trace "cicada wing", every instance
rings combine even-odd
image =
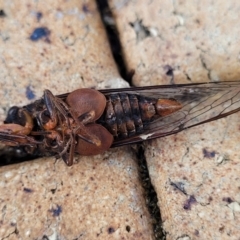
[[[137,135],[123,139],[115,140],[112,146],[113,147],[134,143],[149,139],[159,138],[176,133],[188,128],[225,117],[238,111],[240,111],[240,82],[214,82],[212,83],[208,83],[184,85],[164,86],[147,87],[129,89],[124,90],[124,92],[138,94],[159,99],[164,98],[174,99],[180,103],[181,103],[182,107],[179,111],[167,116],[158,118],[158,119],[144,126],[144,131]],[[123,91],[116,90],[116,94]],[[105,94],[110,94],[106,92]]]
[[[38,146],[36,145],[43,143],[38,141],[37,141],[33,138],[29,136],[25,135],[17,134],[9,134],[4,132],[0,132],[0,142],[1,142],[6,145],[11,146]]]

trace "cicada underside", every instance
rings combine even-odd
[[[45,90],[43,98],[23,107],[13,107],[9,110],[8,115],[3,125],[0,126],[0,141],[9,146],[24,146],[26,150],[30,152],[36,149],[43,154],[49,153],[59,155],[65,162],[70,167],[73,163],[74,152],[83,155],[94,155],[102,153],[111,147],[115,147],[161,137],[176,133],[188,128],[224,117],[236,112],[240,110],[240,82],[219,82],[192,84],[176,85],[170,85],[116,89],[110,89],[97,91],[92,89],[79,89],[67,94],[55,96],[48,90]]]

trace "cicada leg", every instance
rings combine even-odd
[[[16,122],[20,121],[25,121],[25,125],[23,126],[19,124],[15,123],[10,123],[4,124],[0,126],[0,141],[9,146],[13,146],[28,145],[32,146],[38,144],[42,143],[40,142],[35,140],[33,137],[29,136],[32,130],[33,126],[33,122],[32,118],[25,109],[19,109],[18,117],[15,117],[17,118],[13,120]]]
[[[73,161],[75,149],[76,144],[75,141],[75,137],[74,135],[70,135],[70,138],[66,145],[66,148],[65,146],[64,151],[61,155],[62,159],[63,159],[67,166],[71,166],[73,165]]]
[[[83,155],[90,155],[89,152],[84,151],[83,148],[89,146],[93,150],[93,154],[97,154],[108,149],[112,143],[113,139],[112,135],[103,127],[97,124],[93,124],[102,114],[105,108],[106,104],[105,96],[96,90],[88,89],[79,89],[69,94],[65,102],[61,99],[53,95],[50,90],[45,90],[44,95],[44,101],[46,109],[39,113],[37,117],[39,124],[44,131],[49,132],[46,135],[44,140],[46,148],[50,151],[57,152],[69,167],[73,164],[73,160],[74,152],[77,152]],[[110,139],[105,145],[105,138]]]
[[[69,119],[70,119],[68,115],[70,114],[71,118],[72,116],[77,123],[78,121],[79,128],[83,128],[84,130],[84,124],[85,124],[90,121],[94,120],[95,115],[93,111],[91,111],[88,113],[83,114],[80,118],[76,118],[73,110],[75,106],[71,106],[69,107],[65,102],[58,98],[53,95],[50,90],[45,90],[44,93],[44,99],[50,118],[46,124],[44,125],[44,129],[48,130],[49,129],[54,129],[56,126],[58,121],[61,121],[61,117],[63,117],[64,121],[65,124],[66,122],[66,128],[72,130],[72,126]],[[94,144],[98,144],[98,139],[93,137],[88,132],[83,130],[84,134],[88,137],[89,141]],[[40,115],[40,120],[44,123],[42,115]]]
[[[8,146],[22,146],[20,145],[27,146],[35,146],[39,144],[42,144],[42,142],[36,140],[32,137],[25,135],[10,133],[8,133],[4,131],[3,132],[0,125],[0,141],[4,144]]]
[[[99,124],[90,124],[86,125],[86,128],[89,133],[89,134],[93,134],[98,137],[100,143],[99,145],[95,145],[90,143],[84,139],[78,134],[77,133],[78,139],[75,151],[81,155],[85,155],[85,156],[101,154],[102,153],[109,149],[112,144],[113,140],[113,136],[106,128]]]

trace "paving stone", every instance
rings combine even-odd
[[[149,85],[176,83],[198,82],[214,80],[238,80],[240,71],[239,53],[238,48],[240,41],[239,37],[238,16],[239,3],[233,0],[227,2],[222,0],[217,2],[210,2],[206,0],[198,1],[170,1],[164,0],[160,2],[157,0],[148,1],[142,0],[134,0],[130,1],[122,0],[111,0],[110,4],[116,23],[123,49],[123,53],[128,71],[134,70],[133,84],[138,86]]]
[[[11,239],[135,239],[152,239],[153,233],[150,219],[138,175],[138,168],[135,157],[128,148],[111,149],[104,154],[93,157],[83,157],[76,155],[77,164],[67,168],[64,162],[53,157],[44,158],[19,164],[0,167],[0,239]],[[1,105],[0,120],[3,121],[9,108],[14,105],[22,106],[41,97],[44,89],[50,89],[55,94],[67,92],[82,87],[104,88],[111,87],[127,87],[128,85],[119,75],[117,68],[113,60],[104,28],[94,1],[40,1],[34,2],[26,0],[20,2],[8,1],[2,1],[0,5],[1,13],[1,40],[0,48],[1,62],[0,85]]]
[[[188,236],[191,239],[238,239],[239,235],[239,224],[240,216],[239,212],[240,192],[239,188],[240,184],[239,178],[240,170],[240,156],[239,152],[240,148],[238,143],[240,139],[238,119],[240,115],[239,113],[224,119],[187,130],[178,134],[150,142],[146,146],[146,153],[149,170],[152,182],[156,189],[163,223],[163,227],[167,233],[167,239],[175,239]]]
[[[119,34],[128,71],[134,70],[133,83],[138,86],[160,84],[202,82],[225,80],[239,80],[239,42],[238,11],[240,4],[235,1],[220,1],[216,2],[202,1],[146,1],[142,0],[130,1],[121,1],[111,0],[110,4]],[[223,119],[190,129],[175,135],[157,140],[153,140],[145,143],[145,153],[151,179],[157,193],[163,224],[167,239],[239,239],[239,218],[240,190],[239,171],[240,167],[239,142],[239,113]]]
[[[1,220],[0,236],[7,238],[10,234],[16,235],[16,239],[44,239],[44,236],[51,239],[152,239],[152,230],[145,204],[142,191],[137,172],[138,170],[132,155],[123,149],[116,149],[95,157],[78,157],[79,163],[71,167],[67,167],[62,161],[57,161],[53,158],[47,158],[10,166],[0,167],[1,188],[0,207],[2,213]]]

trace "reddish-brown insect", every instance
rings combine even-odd
[[[23,107],[13,107],[9,110],[8,115],[4,124],[0,126],[0,141],[10,146],[24,146],[27,152],[37,151],[43,154],[51,153],[60,155],[68,166],[73,165],[73,157],[75,152],[81,155],[95,155],[103,152],[112,147],[139,142],[144,140],[167,136],[191,127],[221,118],[227,116],[240,110],[240,82],[219,82],[192,84],[128,88],[122,89],[110,89],[97,91],[92,89],[79,89],[67,94],[55,96],[48,90],[45,91],[43,98],[33,103]]]

